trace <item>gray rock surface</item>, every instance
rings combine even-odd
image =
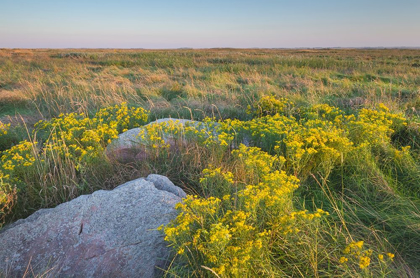
[[[0,230],[0,273],[7,274],[7,277],[22,277],[28,266],[36,274],[48,273],[45,277],[152,277],[157,274],[158,268],[165,268],[169,252],[161,232],[156,230],[161,224],[166,224],[177,215],[174,207],[185,194],[182,190],[171,183],[167,178],[156,175],[152,175],[145,179],[141,178],[124,184],[111,191],[99,190],[90,195],[84,195],[51,209],[42,209],[27,218],[16,222]],[[178,196],[170,192],[176,192]]]
[[[184,126],[187,124],[200,126],[203,122],[184,119],[163,118],[150,123],[142,127],[136,128],[131,129],[121,134],[108,145],[106,149],[106,153],[107,157],[113,160],[123,163],[127,163],[136,161],[141,160],[147,160],[148,156],[147,147],[147,143],[145,142],[138,136],[141,131],[146,129],[146,127],[151,125],[169,122],[176,122],[180,125]],[[174,144],[174,141],[171,134],[163,134],[163,140],[171,146]]]
[[[167,191],[172,193],[182,198],[186,198],[186,193],[180,188],[176,186],[165,176],[155,174],[151,174],[145,179],[153,183],[154,185],[157,189]]]

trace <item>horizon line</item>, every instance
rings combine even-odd
[[[420,49],[420,46],[364,46],[350,47],[342,46],[312,47],[228,47],[230,46],[222,47],[184,47],[162,48],[155,48],[133,47],[1,47],[0,45],[0,50],[16,50],[20,49],[35,50],[64,50],[68,49],[93,50],[97,49],[104,50],[112,50],[110,49],[119,50],[200,50],[223,49],[238,49],[251,50],[256,49],[277,50],[275,49],[282,50],[311,49],[369,49]]]

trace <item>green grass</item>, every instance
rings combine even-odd
[[[251,182],[245,169],[232,155],[229,148],[222,149],[217,145],[210,148],[193,140],[170,151],[164,150],[155,151],[148,161],[130,164],[120,164],[105,158],[101,152],[106,146],[105,140],[93,145],[98,152],[86,158],[77,153],[70,157],[64,155],[70,151],[68,142],[56,138],[51,142],[60,148],[50,151],[47,144],[56,132],[67,132],[65,128],[57,130],[43,130],[33,125],[40,119],[53,120],[62,113],[83,113],[83,119],[94,118],[99,109],[126,102],[131,107],[142,107],[150,111],[148,121],[166,117],[202,120],[207,117],[217,120],[237,119],[241,121],[234,129],[237,142],[244,136],[252,138],[251,143],[274,157],[280,154],[287,158],[285,164],[274,166],[301,179],[300,185],[291,198],[293,209],[315,211],[320,207],[330,213],[329,219],[316,226],[305,227],[308,234],[297,240],[303,244],[301,249],[288,242],[285,246],[273,244],[267,260],[277,263],[264,270],[286,275],[303,271],[308,275],[318,267],[320,277],[349,276],[375,277],[378,273],[388,277],[418,277],[420,273],[420,181],[420,50],[399,49],[369,50],[342,49],[274,50],[215,49],[203,50],[36,50],[0,49],[0,121],[10,125],[8,133],[0,137],[1,167],[5,164],[7,151],[21,141],[37,142],[23,150],[34,156],[34,167],[27,171],[15,172],[20,190],[15,211],[6,217],[7,224],[40,208],[49,207],[101,188],[110,189],[128,180],[154,173],[166,175],[189,194],[222,198],[227,191],[233,194],[223,181],[214,182],[214,187],[205,187],[200,181],[203,169],[217,167],[234,173],[236,190]],[[258,118],[279,112],[284,116],[283,121],[289,124],[295,121],[303,127],[307,119],[320,118],[318,104],[328,104],[340,108],[343,114],[358,117],[364,108],[375,109],[379,103],[384,103],[391,111],[405,117],[408,125],[399,125],[381,142],[374,142],[379,125],[366,132],[371,144],[346,153],[338,164],[326,156],[320,156],[301,164],[295,164],[287,146],[289,133],[282,133],[282,126]],[[343,272],[336,264],[344,243],[348,244],[353,240],[362,240],[375,250],[387,250],[397,255],[389,271],[358,272],[357,266]],[[173,267],[167,274],[210,276],[212,272],[204,268],[198,270],[175,259]],[[357,146],[360,125],[354,124],[347,125],[345,135],[333,133],[340,138],[348,136]],[[316,263],[304,256],[315,255],[320,245],[335,254],[329,255],[322,250],[322,260]],[[89,145],[91,137],[74,133],[71,140],[88,150],[80,138],[86,138]],[[102,127],[88,122],[83,129],[99,132]],[[283,98],[290,100],[295,106],[283,106],[282,102],[272,102]],[[240,127],[249,124],[254,134]],[[263,123],[271,127],[270,132],[262,130]],[[279,149],[275,149],[277,141],[285,139]],[[267,104],[265,96],[273,96]],[[72,123],[79,126],[79,120]],[[329,133],[335,130],[326,128]],[[318,237],[307,236],[312,233]]]
[[[0,53],[0,90],[4,96],[7,91],[18,110],[23,106],[34,113],[41,112],[44,117],[49,118],[65,112],[93,112],[103,107],[124,102],[141,105],[152,110],[158,116],[170,115],[174,116],[184,107],[189,107],[196,117],[211,116],[215,110],[235,110],[232,112],[215,116],[224,117],[246,117],[241,111],[250,103],[264,94],[268,93],[289,98],[306,104],[327,103],[349,109],[355,108],[352,99],[359,98],[365,106],[372,107],[379,102],[383,102],[389,107],[403,111],[408,110],[416,112],[420,111],[419,102],[420,68],[412,65],[420,59],[420,52],[416,50],[247,50],[224,49],[204,50],[81,50],[77,51],[61,50],[12,50],[2,49]],[[13,114],[13,105],[4,101],[0,95],[0,113],[5,112]]]

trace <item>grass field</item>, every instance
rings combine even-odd
[[[104,107],[123,102],[133,103],[150,109],[154,118],[166,115],[201,118],[207,116],[246,118],[243,108],[265,94],[281,95],[301,104],[326,103],[346,108],[361,104],[370,107],[381,101],[393,109],[415,113],[419,110],[418,89],[420,82],[420,51],[416,50],[232,50],[228,49],[206,50],[162,50],[158,51],[140,50],[7,50],[0,50],[0,64],[1,116],[14,115],[16,110],[22,114],[49,118],[65,112],[92,112]]]
[[[173,262],[167,272],[168,277],[403,277],[420,277],[420,50],[400,49],[304,49],[282,50],[254,49],[164,50],[46,50],[0,49],[0,220],[6,224],[26,216],[43,207],[50,207],[98,189],[110,189],[124,182],[153,172],[165,175],[191,195],[178,208],[183,214],[162,230],[174,251]],[[192,126],[184,128],[157,124],[148,130],[151,154],[149,160],[124,165],[110,160],[103,155],[106,145],[121,132],[163,117],[181,118],[220,123],[213,126],[219,136],[211,136]],[[171,132],[187,142],[173,149],[159,143],[163,132]],[[250,146],[241,145],[245,137]]]

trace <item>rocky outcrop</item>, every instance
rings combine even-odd
[[[179,202],[186,194],[165,177],[157,175],[151,175],[145,179],[141,178],[124,184],[110,191],[99,190],[90,195],[85,195],[51,209],[41,209],[26,219],[18,221],[0,231],[0,273],[6,274],[10,277],[21,277],[26,272],[38,274],[46,273],[50,277],[153,277],[160,268],[164,268],[169,255],[162,233],[156,230],[161,224],[166,224],[177,215],[174,205]]]

